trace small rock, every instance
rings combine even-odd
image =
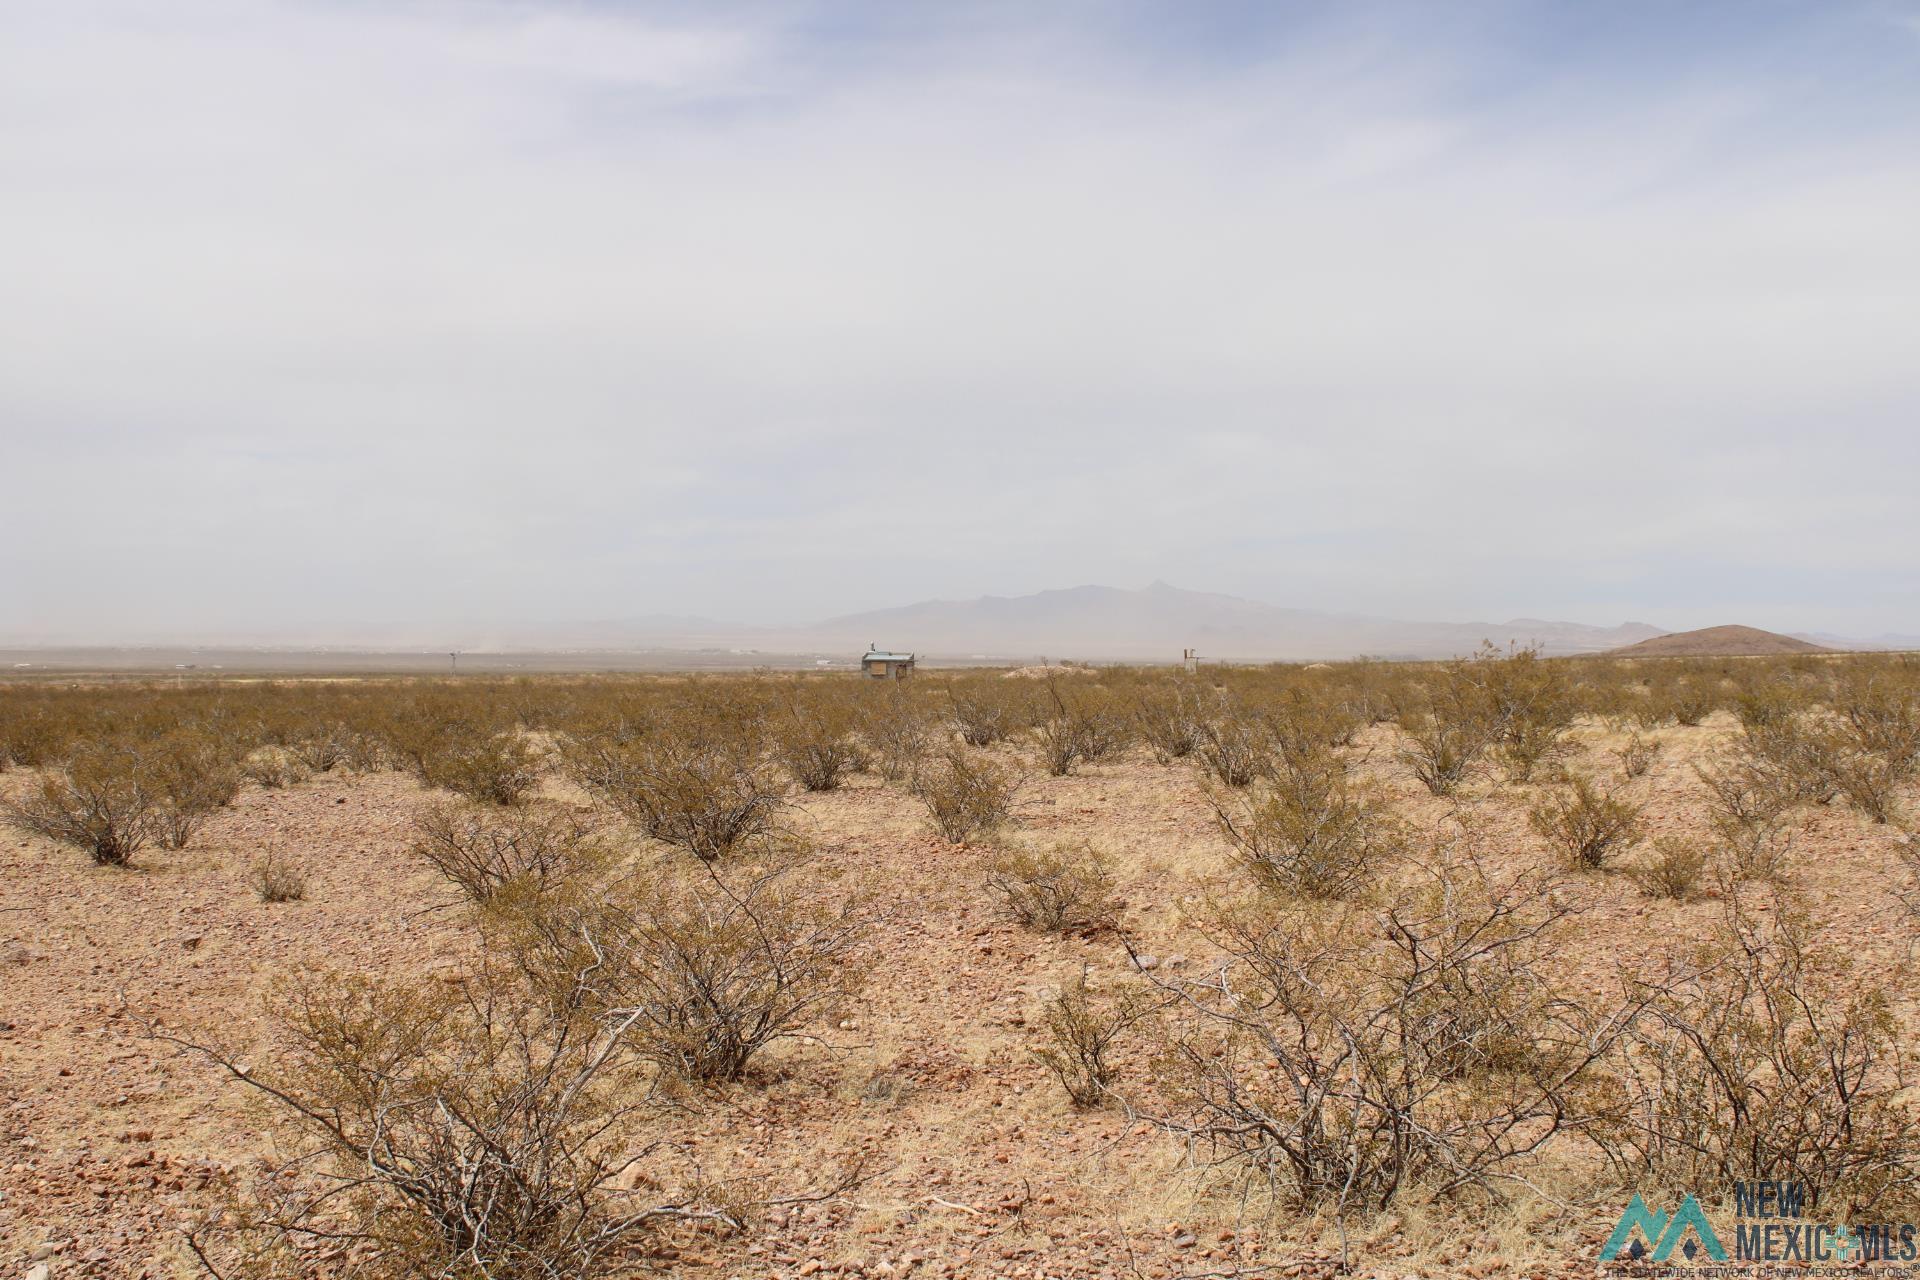
[[[25,1280],[49,1280],[50,1274],[50,1266],[44,1261],[40,1261],[28,1269],[25,1275]]]
[[[1195,1246],[1198,1240],[1192,1233],[1183,1233],[1172,1240],[1172,1247],[1179,1249],[1189,1249]]]
[[[1159,959],[1152,955],[1138,955],[1133,957],[1133,963],[1138,970],[1145,971],[1156,969],[1160,964]]]
[[[1164,968],[1175,969],[1182,967],[1188,963],[1188,959],[1184,954],[1174,953],[1164,958],[1161,963]]]

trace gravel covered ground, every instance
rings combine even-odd
[[[818,1043],[781,1046],[744,1082],[685,1122],[707,1165],[770,1196],[804,1194],[858,1152],[875,1176],[842,1198],[768,1211],[743,1235],[684,1234],[635,1268],[695,1276],[916,1275],[1092,1276],[1328,1273],[1340,1244],[1325,1224],[1290,1221],[1213,1194],[1180,1174],[1180,1150],[1118,1111],[1075,1112],[1031,1051],[1038,1005],[1053,986],[1084,969],[1099,984],[1141,982],[1114,933],[1044,937],[1005,920],[981,884],[986,850],[948,845],[927,831],[919,805],[901,789],[864,777],[840,792],[796,798],[798,824],[819,843],[822,870],[871,877],[884,913],[872,940],[874,973],[855,1008]],[[0,1275],[171,1276],[190,1272],[179,1229],[211,1205],[223,1172],[241,1168],[262,1148],[262,1119],[237,1088],[200,1060],[147,1033],[152,1026],[246,1042],[266,1027],[266,995],[275,976],[312,968],[414,975],[454,968],[472,935],[446,886],[408,854],[410,821],[429,794],[401,775],[324,776],[285,790],[248,789],[183,852],[144,851],[133,870],[94,868],[78,852],[8,830],[0,842]],[[1026,785],[1018,809],[1024,831],[1089,840],[1112,855],[1122,878],[1125,927],[1160,964],[1203,966],[1206,948],[1182,913],[1230,864],[1190,769],[1140,757]],[[1348,1244],[1359,1275],[1586,1274],[1619,1206],[1596,1199],[1562,1210],[1536,1202],[1473,1224],[1411,1210],[1357,1228]],[[1824,935],[1853,951],[1861,982],[1900,990],[1914,927],[1894,896],[1911,885],[1892,831],[1835,808],[1812,811],[1796,851],[1794,881]],[[1564,891],[1583,911],[1557,964],[1588,988],[1701,933],[1720,908],[1712,898],[1684,905],[1647,900],[1625,874],[1572,876]],[[1457,802],[1430,798],[1393,759],[1391,732],[1377,729],[1362,742],[1366,765],[1417,824],[1433,827],[1459,803],[1473,810],[1496,858],[1550,862],[1525,822],[1526,790],[1483,778]],[[1660,731],[1668,747],[1636,789],[1655,833],[1699,832],[1705,821],[1691,763],[1728,741],[1735,727],[1723,713],[1701,727]],[[307,873],[305,901],[264,905],[252,890],[252,862],[272,846]],[[1591,725],[1576,733],[1576,762],[1600,770],[1616,740]]]

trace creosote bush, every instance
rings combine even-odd
[[[845,776],[864,767],[865,757],[855,736],[852,709],[840,699],[817,695],[804,700],[796,694],[790,694],[784,714],[775,712],[772,740],[774,754],[795,780],[807,791],[822,792],[837,790]]]
[[[1571,775],[1568,791],[1549,794],[1529,812],[1530,823],[1535,831],[1555,846],[1575,867],[1593,870],[1604,868],[1615,855],[1631,848],[1642,839],[1641,808],[1614,792],[1605,791],[1583,776]]]
[[[516,957],[534,986],[557,1005],[591,1012],[599,1021],[625,1026],[630,1053],[688,1082],[741,1079],[754,1056],[777,1041],[807,1037],[851,996],[865,976],[858,958],[870,915],[863,895],[835,895],[804,877],[796,861],[726,872],[707,864],[661,866],[657,875],[560,894],[501,896],[489,910],[489,929],[504,951]]]
[[[408,758],[413,770],[426,785],[442,788],[477,801],[506,806],[522,803],[539,783],[541,754],[516,730],[489,731],[481,727],[454,722],[426,739]]]
[[[53,765],[70,754],[76,739],[85,730],[70,717],[62,715],[63,701],[43,695],[29,696],[21,690],[7,690],[8,697],[0,698],[0,772],[12,767],[35,768]]]
[[[1630,780],[1646,776],[1664,745],[1659,739],[1646,737],[1634,732],[1615,753],[1620,761],[1623,775]]]
[[[1148,688],[1138,691],[1135,696],[1134,721],[1138,733],[1152,751],[1157,762],[1163,764],[1190,757],[1199,745],[1200,728],[1190,692],[1183,684],[1176,684],[1170,689]]]
[[[1033,1051],[1035,1058],[1053,1072],[1075,1107],[1090,1109],[1114,1102],[1113,1086],[1119,1075],[1113,1052],[1121,1040],[1158,1010],[1159,1002],[1151,992],[1133,986],[1110,996],[1094,991],[1083,971],[1046,1002],[1042,1014],[1043,1045]]]
[[[1696,680],[1682,677],[1657,694],[1661,720],[1670,719],[1682,726],[1691,727],[1699,725],[1719,707],[1719,693],[1704,679]]]
[[[1654,840],[1652,854],[1645,864],[1635,872],[1635,879],[1647,896],[1682,901],[1696,897],[1708,863],[1707,851],[1695,841],[1671,837],[1659,837]]]
[[[457,983],[373,982],[355,975],[322,974],[283,987],[275,1000],[283,1051],[266,1063],[243,1062],[236,1051],[190,1043],[267,1102],[282,1154],[212,1227],[195,1229],[189,1245],[214,1274],[265,1279],[310,1271],[315,1250],[326,1250],[331,1274],[362,1280],[404,1280],[427,1275],[527,1280],[605,1275],[627,1248],[667,1221],[736,1222],[695,1180],[669,1192],[663,1184],[681,1164],[660,1123],[662,1104],[629,1051],[636,1018],[600,1019],[530,999],[513,975],[485,968]]]
[[[1002,846],[988,864],[987,885],[1003,899],[1010,914],[1024,926],[1049,933],[1093,929],[1112,921],[1117,888],[1103,855],[1089,845],[1056,844],[1046,847]]]
[[[1327,757],[1319,767],[1283,770],[1258,788],[1243,793],[1219,787],[1208,792],[1217,822],[1237,858],[1262,890],[1284,895],[1320,899],[1346,898],[1362,891],[1384,862],[1398,855],[1404,847],[1404,831],[1387,806],[1366,788],[1350,783],[1345,773]]]
[[[1226,787],[1244,787],[1271,770],[1272,747],[1267,726],[1259,717],[1228,699],[1222,698],[1211,716],[1196,721],[1194,727],[1196,742],[1192,757],[1203,773]]]
[[[1295,1212],[1324,1211],[1337,1218],[1389,1206],[1405,1190],[1445,1200],[1468,1194],[1497,1198],[1513,1175],[1560,1134],[1585,1130],[1603,1116],[1600,1064],[1630,1023],[1630,1013],[1618,1007],[1589,1007],[1554,994],[1539,968],[1568,913],[1546,878],[1494,875],[1456,848],[1441,847],[1421,859],[1422,881],[1399,889],[1379,910],[1275,911],[1269,901],[1216,907],[1205,928],[1227,963],[1209,976],[1147,975],[1170,1005],[1157,1078],[1170,1107],[1153,1121],[1181,1139],[1192,1160]]]
[[[1018,692],[1004,685],[975,682],[963,687],[951,681],[945,686],[954,717],[964,742],[971,746],[986,747],[1005,740],[1031,721],[1031,712]]]
[[[1112,702],[1083,691],[1064,692],[1059,679],[1049,674],[1045,680],[1047,711],[1031,730],[1042,762],[1051,776],[1069,776],[1078,764],[1106,759],[1117,753],[1128,742],[1130,727],[1127,718]]]
[[[1449,666],[1426,706],[1408,714],[1400,721],[1404,740],[1399,755],[1432,794],[1444,796],[1452,794],[1500,736],[1500,727],[1492,718],[1467,663],[1454,663]]]
[[[413,850],[474,903],[485,904],[499,893],[523,886],[537,893],[573,879],[598,873],[610,860],[610,853],[579,815],[559,809],[531,805],[507,810],[473,804],[441,803],[426,808],[415,820]]]
[[[1515,648],[1503,657],[1487,645],[1474,665],[1487,702],[1486,714],[1497,733],[1498,751],[1511,780],[1528,781],[1537,767],[1561,749],[1561,738],[1577,714],[1566,663],[1544,659],[1535,648]]]
[[[898,682],[887,682],[888,687],[866,700],[859,713],[860,734],[867,746],[872,765],[882,778],[891,783],[909,782],[942,732],[933,714]]]
[[[914,793],[926,807],[935,830],[949,842],[958,844],[997,832],[1011,821],[1011,807],[1019,784],[1017,776],[985,755],[954,747],[926,761],[911,785]]]
[[[1598,1136],[1624,1178],[1690,1186],[1744,1179],[1799,1179],[1819,1188],[1823,1209],[1842,1221],[1899,1219],[1920,1204],[1920,1123],[1906,1094],[1897,1026],[1886,992],[1857,982],[1842,953],[1813,947],[1795,907],[1782,903],[1763,921],[1730,900],[1727,916],[1703,956],[1679,974],[1643,984],[1644,1012],[1619,1056],[1629,1108]]]
[[[283,789],[311,779],[312,771],[297,754],[283,747],[269,745],[256,748],[244,757],[239,766],[244,779],[269,790]]]
[[[261,902],[270,904],[304,900],[307,882],[305,874],[293,861],[276,846],[271,846],[254,864],[253,877],[256,894]]]
[[[78,750],[64,771],[46,773],[25,799],[5,802],[4,815],[15,828],[36,833],[85,851],[99,865],[128,865],[143,846],[162,832],[157,797],[134,752],[124,747],[104,746]]]
[[[1708,790],[1709,828],[1712,839],[1735,879],[1773,880],[1784,873],[1795,841],[1789,816],[1798,796],[1792,782],[1770,768],[1749,758],[1694,770]]]
[[[569,756],[576,778],[598,798],[653,838],[684,849],[706,862],[761,848],[783,837],[779,820],[786,805],[786,785],[777,768],[762,757],[758,743],[738,733],[713,726],[666,726],[647,736],[583,744]]]
[[[211,734],[186,728],[142,747],[140,767],[156,796],[156,834],[160,843],[170,849],[183,849],[215,811],[234,802],[244,779],[230,747]]]

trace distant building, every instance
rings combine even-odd
[[[861,658],[861,668],[864,675],[876,679],[904,679],[912,674],[915,664],[915,654],[880,651],[870,645],[869,651]]]

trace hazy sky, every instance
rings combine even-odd
[[[1510,2],[680,4],[370,0],[0,0],[0,633],[120,638],[282,632],[310,637],[672,612],[794,621],[913,600],[1157,579],[1290,605],[1448,620],[1514,616],[1920,633],[1920,1]]]

